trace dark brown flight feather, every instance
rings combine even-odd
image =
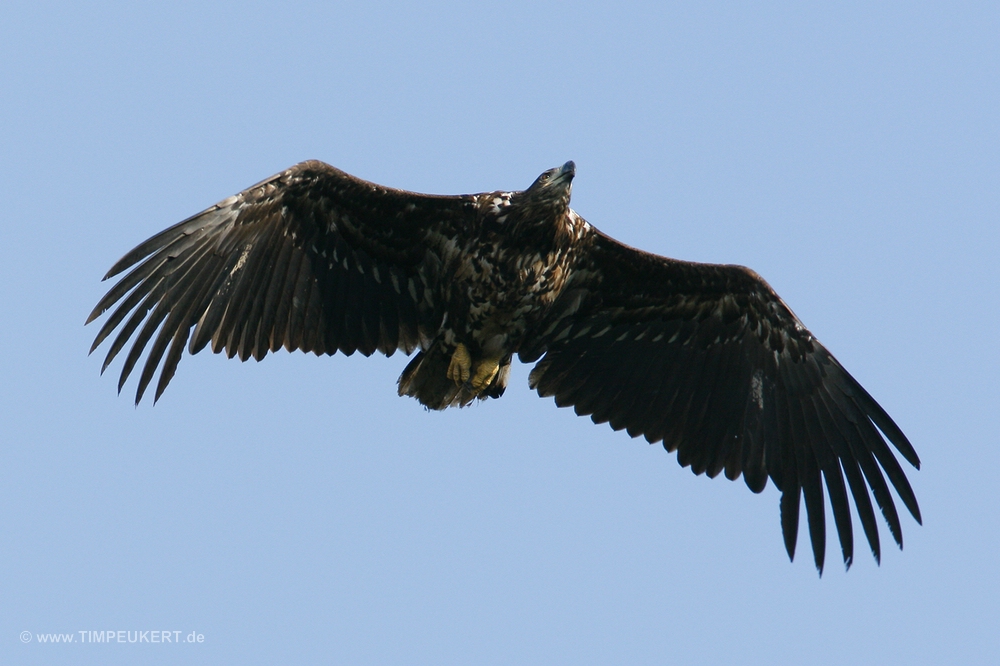
[[[753,492],[762,492],[769,478],[781,492],[781,526],[788,555],[794,557],[802,497],[817,569],[823,570],[825,547],[824,485],[847,567],[854,560],[850,497],[876,561],[881,552],[874,506],[880,510],[896,543],[902,546],[901,526],[889,485],[919,523],[921,514],[909,482],[886,440],[915,468],[920,462],[908,439],[879,405],[798,320],[762,278],[745,267],[681,262],[636,250],[605,236],[568,208],[574,163],[545,172],[525,191],[435,197],[368,184],[317,160],[294,166],[150,238],[113,265],[105,279],[127,272],[95,307],[87,323],[114,308],[93,342],[92,352],[115,332],[101,372],[131,343],[119,379],[119,391],[147,348],[135,396],[138,404],[160,366],[154,401],[163,394],[186,347],[194,354],[210,344],[213,352],[259,360],[279,348],[325,354],[418,352],[400,377],[399,391],[436,410],[504,394],[512,356],[536,365],[528,378],[532,388],[592,420],[663,445],[696,473],[744,480]]]

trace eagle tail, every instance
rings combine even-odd
[[[488,385],[478,390],[468,383],[457,383],[447,376],[453,350],[449,351],[443,344],[436,344],[427,351],[419,351],[404,369],[398,381],[398,394],[415,398],[428,409],[441,410],[454,406],[463,407],[470,405],[475,399],[499,398],[505,390],[510,366],[510,356],[506,357],[501,364],[498,373]]]
[[[428,352],[419,351],[406,367],[398,380],[398,392],[400,396],[412,396],[428,409],[441,410],[451,406],[462,387],[447,377],[447,373],[450,357],[440,345],[434,345]]]

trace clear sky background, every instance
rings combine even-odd
[[[376,3],[64,3],[7,1],[0,19],[0,337],[0,662],[12,664],[238,663],[463,664],[787,664],[1000,663],[1000,515],[996,471],[1000,465],[1000,297],[1000,10],[997,3],[470,3],[466,2]],[[133,407],[134,380],[116,396],[117,363],[101,378],[102,353],[86,356],[97,327],[82,324],[108,286],[99,280],[114,261],[146,237],[288,166],[311,157],[385,185],[435,194],[522,188],[546,168],[576,160],[573,208],[609,235],[647,250],[684,259],[749,265],[760,273],[905,430],[922,459],[922,471],[907,470],[923,510],[924,526],[903,515],[905,551],[894,549],[885,526],[880,568],[861,542],[847,574],[831,537],[825,576],[817,578],[803,526],[797,560],[789,564],[781,540],[776,489],[754,496],[743,483],[694,476],[664,450],[556,408],[527,389],[527,366],[517,366],[503,400],[432,415],[394,389],[405,358],[279,355],[244,364],[206,353],[184,359],[160,404]],[[81,631],[198,631],[201,644],[81,644]],[[71,645],[38,644],[43,633],[73,633]]]

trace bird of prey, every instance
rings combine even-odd
[[[697,474],[743,478],[753,492],[762,492],[769,478],[781,492],[780,518],[786,551],[793,559],[803,495],[816,568],[822,573],[825,549],[824,482],[847,568],[853,560],[851,497],[874,557],[881,560],[873,497],[896,543],[902,548],[901,524],[885,476],[918,524],[922,520],[914,493],[888,442],[917,469],[919,458],[900,428],[799,320],[761,277],[742,266],[692,263],[653,255],[627,246],[601,233],[569,207],[574,162],[544,172],[525,190],[454,196],[424,195],[369,183],[316,160],[293,166],[142,242],[112,267],[105,280],[130,269],[94,308],[87,323],[118,304],[96,336],[91,352],[121,326],[110,345],[102,372],[134,337],[120,374],[119,391],[148,346],[135,397],[138,404],[162,362],[154,403],[170,381],[186,346],[193,355],[210,344],[213,352],[259,360],[280,347],[318,354],[416,353],[398,380],[398,392],[437,410],[503,395],[513,357],[534,365],[529,386],[595,421],[663,446]]]

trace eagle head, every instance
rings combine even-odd
[[[575,165],[571,160],[563,165],[543,172],[528,189],[513,194],[510,201],[510,215],[513,237],[518,238],[520,242],[530,242],[533,238],[538,250],[547,251],[556,238],[565,235],[567,224],[572,181],[575,174]]]
[[[573,161],[568,161],[564,165],[547,170],[540,175],[524,193],[528,202],[547,207],[568,206],[571,190],[572,181],[575,175],[575,165]]]
[[[516,225],[522,233],[527,232],[528,227],[552,228],[552,223],[562,222],[568,213],[572,181],[575,174],[575,165],[571,160],[563,165],[543,172],[528,189],[514,194],[511,200]]]

